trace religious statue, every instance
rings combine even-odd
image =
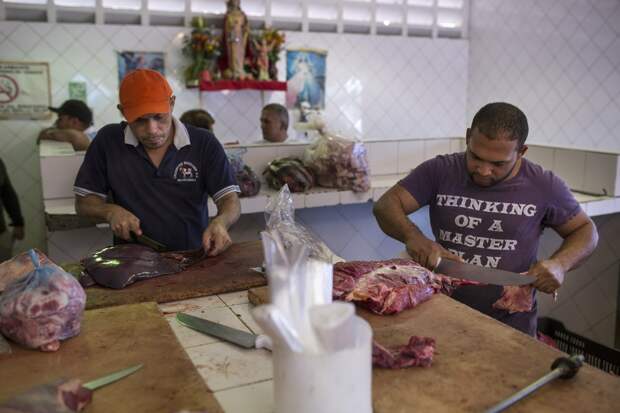
[[[273,43],[269,42],[269,44],[263,36],[260,40],[254,39],[253,42],[258,55],[257,58],[258,76],[258,80],[262,81],[266,81],[270,80],[270,76],[269,67],[270,63],[269,58],[269,53],[273,48]]]
[[[244,70],[245,56],[249,32],[248,21],[247,17],[240,7],[240,0],[227,0],[227,11],[225,17],[224,38],[227,54],[227,68],[226,73],[233,79],[244,79],[248,77]]]

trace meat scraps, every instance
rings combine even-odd
[[[417,366],[428,367],[431,365],[435,349],[435,339],[426,337],[411,336],[408,343],[404,345],[392,347],[385,347],[373,340],[372,357],[373,366],[392,369],[396,369]]]
[[[92,391],[83,387],[81,381],[76,379],[38,386],[31,389],[4,402],[0,407],[0,413],[37,413],[41,412],[50,413],[59,413],[80,412],[92,400]]]
[[[356,261],[342,262],[334,264],[333,292],[333,298],[348,301],[354,301],[378,314],[394,314],[413,307],[426,300],[436,293],[451,295],[455,288],[462,285],[481,285],[477,282],[449,277],[441,274],[435,274],[412,260],[406,259],[393,259],[382,261]],[[531,311],[533,303],[531,286],[506,286],[499,300],[492,306],[511,312]]]
[[[510,314],[517,312],[524,312],[531,311],[533,306],[533,287],[529,285],[523,286],[504,286],[502,296],[493,304],[493,308],[509,311]]]
[[[0,263],[0,292],[4,291],[9,284],[22,278],[33,271],[35,267],[30,257],[29,252],[24,252],[17,255],[11,259]],[[50,262],[49,258],[44,254],[38,250],[34,249],[38,256],[40,264],[44,264]]]
[[[43,351],[56,351],[60,346],[60,341],[79,334],[86,298],[85,292],[75,278],[50,261],[44,264],[40,264],[40,258],[34,250],[29,251],[35,269],[25,277],[9,285],[0,298],[0,332],[9,339],[30,348],[37,348]]]
[[[114,289],[121,289],[139,280],[153,278],[158,276],[178,273],[204,258],[204,252],[202,248],[198,250],[177,252],[159,253],[148,247],[136,244],[123,244],[105,248],[82,260],[84,268],[84,275],[81,279],[82,285],[89,285],[88,276],[97,284]]]

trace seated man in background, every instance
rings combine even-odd
[[[79,100],[67,100],[59,108],[49,107],[51,111],[57,113],[58,117],[54,126],[42,130],[38,137],[37,143],[43,140],[52,140],[71,143],[74,150],[78,151],[87,149],[96,133],[94,130],[90,131],[93,121],[93,114],[89,107],[83,102]]]
[[[260,119],[261,127],[264,140],[271,142],[282,142],[286,140],[288,136],[287,133],[289,122],[289,117],[287,109],[283,105],[276,103],[271,103],[262,108]]]
[[[195,109],[184,112],[179,119],[183,123],[208,130],[213,132],[213,126],[215,122],[214,118],[206,111],[202,109]]]
[[[9,179],[5,165],[0,158],[0,262],[6,261],[12,257],[12,248],[15,240],[22,240],[24,237],[24,221],[22,215],[18,198]],[[4,213],[4,208],[13,222],[9,225],[13,227],[13,231],[9,231],[5,222]]]

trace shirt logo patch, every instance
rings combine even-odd
[[[173,175],[174,179],[178,182],[196,182],[199,176],[198,169],[192,162],[185,161],[178,164],[175,169]]]

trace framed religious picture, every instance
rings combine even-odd
[[[327,51],[316,49],[298,48],[296,49],[287,49],[286,58],[286,69],[287,89],[286,99],[287,107],[299,109],[303,107],[307,107],[314,110],[320,110],[325,108],[325,91],[326,63]]]
[[[0,61],[0,119],[45,119],[51,116],[48,108],[51,104],[49,63],[31,62],[18,62]]]
[[[124,78],[126,74],[133,70],[145,68],[154,70],[159,72],[163,75],[165,75],[165,66],[164,53],[162,52],[125,51],[118,51],[117,55],[119,82]]]

